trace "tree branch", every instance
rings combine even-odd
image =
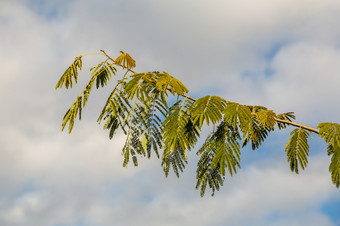
[[[288,120],[284,120],[276,118],[274,119],[278,122],[279,122],[294,126],[300,128],[302,128],[315,133],[319,134],[319,130],[316,129],[311,127],[300,124],[293,122],[292,122]],[[100,50],[101,52],[113,62],[115,62],[115,60],[108,55],[104,50]],[[180,95],[191,100],[196,101],[198,100],[190,96],[184,94]],[[126,69],[132,73],[136,74],[136,72],[131,69],[127,68]],[[115,64],[121,67],[123,67],[123,66],[119,64]],[[170,90],[170,88],[167,89]]]
[[[316,129],[311,127],[300,124],[286,120],[282,120],[282,119],[275,118],[276,121],[279,122],[291,125],[296,127],[305,129],[312,132],[319,134],[319,130]]]

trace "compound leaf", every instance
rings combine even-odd
[[[66,88],[72,88],[72,83],[73,85],[72,78],[76,84],[77,82],[78,73],[78,69],[81,70],[82,66],[82,56],[77,56],[74,61],[66,70],[59,80],[55,88],[55,89],[62,88],[62,87],[64,84]]]
[[[125,68],[129,70],[135,67],[136,67],[136,65],[135,60],[127,53],[122,52],[124,51],[120,51],[121,53],[121,55],[116,58],[114,62],[117,65],[122,66],[125,70]]]
[[[291,137],[289,141],[287,143],[285,147],[285,150],[287,154],[287,160],[290,164],[290,168],[293,173],[294,171],[297,175],[298,173],[299,164],[302,169],[304,169],[307,165],[308,161],[307,159],[309,151],[308,138],[309,137],[311,137],[309,132],[304,129],[300,128],[297,128],[290,133]]]
[[[206,96],[196,100],[196,101],[193,105],[191,112],[192,118],[195,124],[197,121],[200,127],[201,127],[204,121],[205,121],[208,126],[210,122],[214,124],[218,123],[222,119],[226,102],[225,100],[217,96]]]

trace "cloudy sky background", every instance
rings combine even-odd
[[[150,0],[48,0],[0,0],[0,226],[37,226],[179,225],[340,225],[340,191],[332,185],[328,167],[330,160],[326,153],[326,145],[316,136],[310,141],[311,153],[307,169],[298,175],[291,173],[284,152],[284,145],[288,141],[290,129],[273,133],[260,150],[254,152],[245,148],[242,153],[242,168],[236,176],[227,179],[221,190],[212,198],[207,191],[203,199],[194,188],[196,159],[194,150],[189,156],[189,165],[179,179],[172,175],[165,179],[158,159],[142,160],[139,167],[123,168],[120,152],[125,138],[119,134],[111,141],[96,120],[110,90],[94,90],[81,123],[77,123],[71,135],[60,132],[62,117],[89,77],[86,71],[103,58],[93,56],[84,59],[85,69],[80,78],[82,82],[73,90],[54,91],[55,83],[77,55],[104,49],[115,58],[121,50],[131,53],[137,63],[137,71],[164,70],[183,81],[190,90],[190,95],[197,98],[209,94],[219,95],[225,99],[246,104],[265,105],[278,113],[292,111],[296,113],[298,122],[316,127],[319,122],[339,122],[340,72],[340,0],[272,0],[207,1],[199,0],[164,1]]]

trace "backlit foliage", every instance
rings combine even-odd
[[[86,55],[103,55],[105,60],[90,69],[91,76],[89,81],[67,111],[62,121],[62,131],[68,125],[68,133],[72,131],[76,118],[81,119],[83,109],[86,105],[94,85],[98,89],[106,86],[111,87],[111,92],[98,116],[98,123],[104,123],[103,128],[108,130],[110,140],[117,133],[125,133],[125,141],[122,151],[124,168],[132,161],[136,167],[140,157],[150,158],[153,152],[160,159],[166,177],[172,169],[178,178],[188,162],[188,152],[195,149],[203,127],[212,130],[196,153],[199,157],[196,173],[196,189],[200,190],[201,197],[203,196],[208,185],[213,195],[219,190],[227,176],[233,176],[241,166],[241,149],[250,144],[253,150],[258,149],[263,143],[269,134],[276,129],[285,129],[289,126],[298,127],[291,132],[291,136],[285,148],[291,171],[298,173],[299,169],[306,169],[309,150],[308,139],[315,132],[328,143],[327,153],[332,156],[329,168],[332,180],[336,187],[340,187],[340,125],[335,123],[320,123],[317,129],[295,123],[295,116],[293,112],[277,114],[263,106],[256,106],[244,105],[226,100],[217,96],[206,96],[196,99],[187,95],[189,91],[182,82],[166,72],[157,71],[138,73],[132,70],[136,65],[135,60],[127,53],[122,52],[115,60],[103,51],[96,53],[83,55],[75,58],[74,62],[66,70],[57,83],[56,89],[64,87],[71,88],[78,82],[78,74],[82,67],[82,58]],[[117,76],[117,67],[123,69],[122,77]],[[113,85],[108,85],[113,76],[116,76]]]
[[[291,171],[297,173],[298,175],[298,166],[299,164],[303,170],[307,165],[308,161],[307,159],[309,150],[308,139],[310,136],[309,132],[303,129],[299,128],[294,130],[290,133],[291,137],[291,138],[286,145],[285,149],[287,154],[287,160],[290,164]]]
[[[319,136],[325,140],[328,144],[328,155],[332,155],[331,162],[331,163],[329,167],[329,171],[331,172],[333,184],[334,183],[338,189],[340,185],[340,125],[335,123],[321,123],[317,126],[320,130]]]

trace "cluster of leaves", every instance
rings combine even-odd
[[[187,96],[188,90],[181,82],[166,72],[156,72],[137,73],[131,70],[136,66],[134,59],[128,54],[123,52],[114,60],[103,52],[107,59],[91,69],[91,79],[63,117],[62,130],[68,125],[71,133],[77,115],[81,120],[81,111],[86,104],[94,83],[97,89],[107,85],[112,75],[116,75],[116,66],[120,67],[127,72],[122,78],[117,80],[98,118],[99,123],[105,120],[104,129],[109,130],[109,136],[111,140],[119,129],[127,136],[122,152],[124,157],[123,166],[127,166],[131,159],[136,167],[138,163],[138,156],[145,156],[150,158],[153,151],[161,161],[161,165],[167,177],[171,167],[178,178],[188,161],[187,152],[194,148],[200,136],[203,126],[210,126],[214,129],[207,137],[201,148],[197,152],[200,158],[197,164],[196,179],[196,189],[199,189],[202,197],[208,184],[213,194],[223,185],[227,173],[231,176],[237,173],[240,163],[241,149],[250,143],[253,150],[258,149],[267,137],[275,128],[284,129],[289,125],[296,125],[292,121],[296,118],[292,112],[278,114],[262,106],[252,106],[231,102],[217,96],[205,96],[197,99]],[[291,132],[291,137],[285,148],[287,159],[293,172],[298,173],[300,168],[305,169],[309,150],[308,139],[312,134],[305,126],[301,126]],[[333,156],[330,166],[333,183],[339,188],[340,174],[340,125],[333,123],[322,123],[317,126],[320,130],[319,134],[328,144],[328,154]],[[72,88],[72,82],[77,83],[78,72],[82,67],[82,56],[79,56],[65,72],[57,83],[56,89],[63,87]],[[168,100],[174,103],[169,106]]]
[[[317,126],[320,130],[319,134],[321,138],[323,138],[328,144],[328,149],[327,147],[328,155],[332,155],[331,162],[331,163],[329,167],[329,171],[331,172],[332,180],[338,189],[340,185],[340,125],[335,123],[321,123]]]
[[[88,99],[94,83],[96,83],[96,88],[102,87],[106,86],[112,75],[116,75],[116,68],[111,64],[106,61],[104,61],[89,70],[92,71],[90,80],[76,100],[71,106],[64,116],[62,126],[63,131],[67,123],[69,123],[69,133],[71,133],[74,123],[74,121],[77,116],[81,119],[82,108],[86,106]],[[56,89],[61,88],[64,84],[66,88],[72,88],[72,77],[75,83],[77,83],[78,72],[77,67],[81,70],[82,64],[82,56],[78,56],[75,60],[71,66],[67,69],[60,79],[57,84]]]

